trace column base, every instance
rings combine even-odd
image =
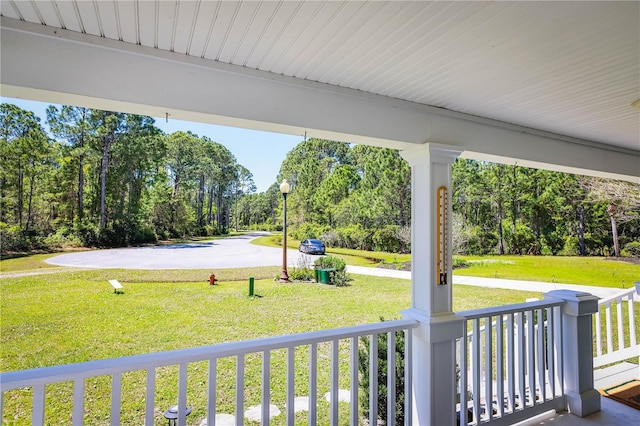
[[[592,389],[580,394],[568,393],[565,395],[567,406],[569,412],[579,417],[585,417],[601,410],[601,395],[597,390]]]

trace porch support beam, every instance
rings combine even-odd
[[[413,335],[412,356],[413,361],[412,378],[412,424],[417,425],[434,425],[455,424],[456,367],[455,356],[455,341],[464,334],[464,318],[455,315],[452,311],[452,257],[450,249],[445,253],[446,273],[445,283],[441,285],[437,265],[437,242],[439,213],[437,207],[438,188],[443,186],[447,188],[446,236],[447,246],[451,245],[451,165],[461,151],[449,146],[434,144],[426,144],[414,149],[400,153],[412,167],[412,306],[402,313],[404,317],[417,320],[420,325],[412,330]]]

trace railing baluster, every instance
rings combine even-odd
[[[217,393],[217,358],[213,358],[209,360],[208,367],[208,392],[207,415],[207,426],[215,426],[216,409]]]
[[[514,360],[515,355],[514,340],[514,335],[515,331],[514,326],[514,313],[507,314],[507,389],[508,394],[507,405],[507,410],[510,414],[515,411],[515,373]]]
[[[493,409],[492,405],[493,397],[492,385],[493,377],[493,365],[492,322],[492,316],[485,317],[485,367],[484,371],[485,389],[485,405],[487,417],[490,421],[493,417]]]
[[[187,391],[187,370],[188,364],[185,362],[179,364],[178,391],[178,426],[185,426],[186,424]]]
[[[33,387],[33,396],[32,419],[32,425],[44,425],[45,411],[45,384],[40,384]],[[0,416],[0,420],[4,417]]]
[[[634,300],[633,294],[627,296],[628,308],[628,322],[630,331],[629,336],[630,334],[630,346],[632,347],[636,345],[637,343],[636,339],[635,322],[634,304]]]
[[[517,334],[518,332],[516,350],[517,354],[516,359],[517,363],[516,366],[516,370],[518,374],[518,383],[517,381],[518,394],[520,401],[520,409],[524,409],[526,405],[525,380],[526,373],[525,370],[526,362],[525,353],[524,316],[522,312],[518,312],[516,315]]]
[[[155,384],[156,372],[155,368],[148,368],[146,371],[146,389],[145,412],[145,425],[154,425],[155,403]]]
[[[538,309],[536,311],[538,319],[537,330],[537,349],[538,347],[537,356],[538,384],[540,389],[541,399],[540,403],[542,403],[546,400],[545,359],[545,333],[546,323],[544,317],[545,309]]]
[[[496,374],[497,390],[496,388],[498,410],[497,415],[501,417],[504,415],[504,339],[503,341],[504,333],[503,315],[501,314],[496,317]]]
[[[477,425],[480,423],[480,343],[481,339],[480,334],[480,319],[474,319],[473,322],[472,347],[471,359],[472,367],[472,382],[473,404],[473,419]]]
[[[602,343],[601,322],[601,313],[600,308],[597,313],[593,316],[595,316],[595,320],[596,342],[596,350],[597,356],[601,356],[602,354]]]
[[[111,417],[110,421],[112,426],[118,426],[120,423],[121,396],[121,373],[114,373],[112,376],[112,383],[111,387],[112,392],[111,401],[111,411],[110,415]]]
[[[531,406],[535,405],[536,401],[536,389],[535,366],[535,336],[533,314],[532,310],[526,310],[527,332],[527,371],[529,391],[531,399]]]
[[[564,372],[563,349],[562,345],[563,337],[562,327],[561,312],[561,307],[554,307],[556,320],[555,323],[555,339],[554,343],[555,353],[555,362],[557,367],[556,372],[558,387],[560,393],[564,392]]]
[[[262,368],[261,411],[262,412],[261,425],[266,426],[270,425],[270,365],[271,359],[270,354],[271,354],[270,350],[265,350],[262,354]]]
[[[359,422],[359,403],[358,396],[359,378],[358,345],[359,337],[352,337],[350,340],[350,413],[350,425],[357,425]]]
[[[625,342],[624,327],[622,307],[623,307],[622,298],[616,299],[617,319],[618,343],[618,349],[623,350],[625,346]]]
[[[549,399],[555,398],[556,394],[554,348],[554,333],[555,323],[554,308],[546,308],[547,316],[546,339],[546,347],[547,351],[546,355],[547,363],[547,369],[548,375],[547,375],[549,394],[550,394]]]
[[[369,411],[370,415],[369,420],[369,425],[377,425],[377,406],[378,384],[378,334],[374,333],[370,338],[369,365],[369,381],[370,385],[369,392]]]
[[[608,302],[605,307],[606,311],[606,329],[607,349],[607,353],[609,353],[613,352],[612,326],[611,309],[611,304],[612,303]]]
[[[404,331],[405,335],[405,355],[404,353],[405,365],[405,426],[412,426],[412,406],[413,402],[412,393],[412,376],[413,362],[412,343],[413,335],[411,329],[407,329]]]
[[[468,321],[464,321],[463,325],[464,329],[464,333],[460,339],[459,368],[460,386],[459,390],[460,394],[460,426],[467,426],[467,415],[468,403],[467,399],[468,379],[468,339],[469,335],[468,330]]]
[[[245,363],[244,354],[240,354],[235,358],[237,358],[236,369],[236,409],[235,413],[236,417],[236,426],[242,426],[244,423],[244,365]]]
[[[74,399],[73,405],[73,409],[72,420],[73,426],[83,426],[84,403],[85,385],[84,378],[80,378],[74,381],[73,399]]]
[[[308,424],[311,426],[315,426],[317,422],[317,344],[312,342],[309,346],[309,401]]]
[[[286,378],[286,420],[288,426],[294,426],[295,418],[294,402],[295,396],[295,347],[293,346],[288,348],[287,349]]]
[[[395,340],[395,332],[388,332],[387,335],[387,422],[387,426],[395,426],[396,387],[396,379]]]
[[[330,382],[331,380],[330,389],[330,396],[331,402],[330,408],[331,426],[338,426],[338,418],[339,386],[339,340],[333,340],[331,344],[331,365]]]

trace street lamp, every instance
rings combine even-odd
[[[284,213],[283,234],[283,252],[282,271],[280,279],[280,282],[290,282],[289,277],[287,271],[287,204],[286,206],[287,195],[290,191],[290,185],[284,178],[280,186],[280,190],[283,196],[284,201],[283,208]]]

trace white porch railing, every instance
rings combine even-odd
[[[499,307],[461,312],[457,314],[466,318],[467,333],[466,338],[457,339],[457,354],[459,369],[459,395],[460,425],[477,425],[481,423],[502,424],[511,424],[552,409],[564,409],[561,310],[564,301],[554,299]]]
[[[7,392],[20,388],[32,388],[31,421],[33,425],[51,424],[57,421],[45,418],[46,388],[49,384],[72,381],[73,385],[73,398],[72,419],[73,425],[84,425],[85,380],[94,377],[111,377],[111,398],[110,425],[119,425],[121,421],[122,378],[124,373],[141,370],[146,375],[145,424],[152,425],[159,421],[155,412],[156,370],[165,366],[178,366],[177,402],[178,406],[178,425],[186,425],[186,409],[189,398],[188,385],[189,380],[206,380],[208,400],[206,409],[207,425],[215,426],[217,373],[216,363],[223,357],[236,357],[236,383],[235,416],[237,425],[244,425],[245,381],[245,356],[252,353],[262,354],[261,393],[262,425],[269,425],[271,370],[271,354],[273,350],[286,349],[286,421],[288,425],[294,425],[295,371],[294,351],[296,347],[308,347],[308,386],[309,400],[308,425],[317,425],[317,397],[318,344],[328,343],[330,348],[327,355],[330,360],[330,425],[338,425],[338,382],[340,357],[339,342],[347,339],[350,343],[349,363],[350,367],[350,424],[356,425],[361,423],[358,398],[359,377],[358,364],[358,349],[361,336],[370,336],[370,353],[377,354],[377,336],[386,333],[387,337],[389,370],[394,371],[396,347],[394,334],[398,331],[405,331],[405,394],[409,394],[411,387],[411,329],[417,325],[416,321],[404,319],[373,324],[276,337],[134,356],[6,373],[0,375],[3,402]],[[370,424],[377,424],[378,372],[378,357],[370,357],[369,364]],[[389,411],[388,425],[395,425],[396,386],[395,375],[389,373],[387,382]],[[187,375],[189,363],[208,361],[208,371],[192,378]],[[405,398],[405,412],[410,413],[411,398]],[[4,404],[0,403],[0,415],[5,419]],[[410,416],[405,416],[408,425],[411,421]],[[18,419],[23,423],[29,419]]]
[[[636,338],[634,299],[636,293],[640,296],[640,283],[636,283],[636,288],[629,289],[607,298],[601,299],[598,303],[599,312],[595,315],[596,351],[594,359],[594,367],[600,367],[604,365],[618,362],[635,357],[640,357],[640,343]],[[602,327],[603,317],[605,326]],[[616,331],[614,335],[614,326]]]

